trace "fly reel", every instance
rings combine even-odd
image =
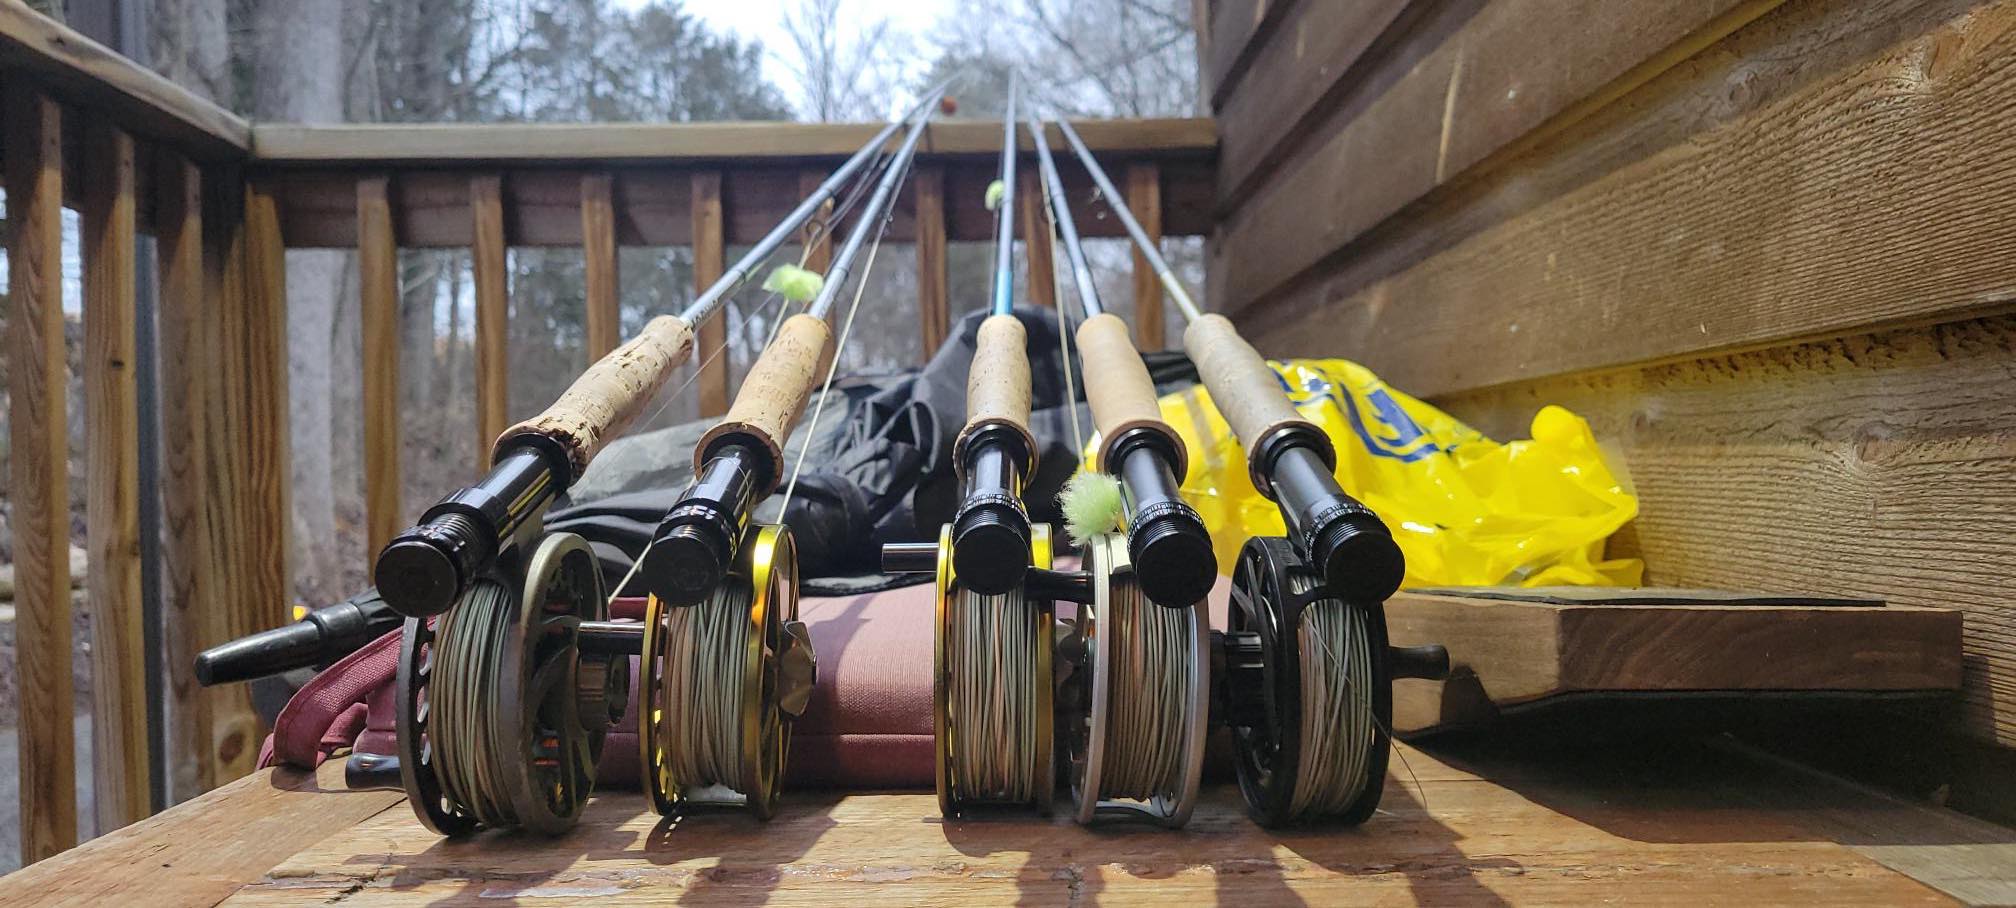
[[[1084,546],[1091,602],[1079,606],[1065,653],[1072,662],[1061,696],[1070,701],[1062,726],[1078,822],[1087,824],[1102,816],[1145,819],[1173,827],[1184,825],[1196,804],[1208,726],[1210,681],[1209,630],[1202,603],[1173,608],[1152,603],[1142,592],[1123,534],[1093,536]]]
[[[793,722],[808,705],[816,681],[816,663],[806,626],[798,620],[798,581],[795,545],[787,527],[757,526],[722,583],[697,605],[680,607],[651,596],[647,608],[643,640],[643,682],[639,737],[645,787],[660,815],[694,805],[744,805],[759,819],[769,819],[777,810]]]
[[[1055,785],[1052,659],[1056,632],[1054,604],[1019,585],[1003,595],[985,596],[966,589],[957,578],[952,559],[952,530],[949,524],[942,531],[937,548],[934,668],[934,755],[937,795],[942,816],[954,817],[978,805],[1033,805],[1046,814],[1052,806]],[[1050,527],[1035,523],[1030,534],[1030,567],[1047,571],[1053,560]]]
[[[1334,596],[1286,538],[1249,538],[1239,557],[1233,579],[1223,681],[1241,791],[1255,819],[1267,827],[1319,820],[1357,825],[1377,808],[1385,780],[1390,746],[1392,673],[1382,603],[1347,602]]]
[[[475,579],[447,615],[406,620],[398,672],[398,734],[401,782],[421,822],[437,834],[458,836],[484,829],[522,828],[552,836],[574,826],[592,791],[605,733],[627,703],[628,660],[580,649],[580,622],[606,618],[606,600],[597,563],[587,543],[574,534],[556,533],[543,538],[527,560],[507,556]]]

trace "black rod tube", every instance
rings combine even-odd
[[[207,686],[253,680],[301,668],[324,667],[356,651],[386,633],[398,629],[404,619],[391,609],[373,588],[344,601],[312,611],[299,621],[214,646],[198,654],[193,671],[200,685]]]

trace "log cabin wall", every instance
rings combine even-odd
[[[1558,402],[1589,418],[1635,481],[1642,515],[1611,547],[1646,559],[1651,584],[1858,594],[1966,610],[1967,678],[1963,701],[1931,722],[1952,744],[2000,771],[1952,780],[1954,798],[2006,817],[2016,812],[2007,774],[2016,727],[2016,391],[2016,149],[2016,2],[1751,0],[1445,0],[1214,0],[1202,59],[1221,136],[1210,294],[1271,355],[1349,356],[1497,437],[1523,437],[1537,407]]]

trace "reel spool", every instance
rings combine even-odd
[[[1142,594],[1124,534],[1095,536],[1084,545],[1093,601],[1078,608],[1071,644],[1071,700],[1064,733],[1078,823],[1089,823],[1101,816],[1149,820],[1174,828],[1186,823],[1196,803],[1210,708],[1209,630],[1202,603],[1176,609],[1155,604]]]
[[[405,621],[398,676],[398,730],[401,782],[421,823],[440,835],[460,836],[482,829],[523,828],[550,836],[574,826],[591,792],[607,728],[619,718],[628,697],[628,660],[584,653],[579,646],[579,622],[607,618],[601,574],[588,544],[576,534],[556,533],[545,537],[523,563],[509,556],[475,579],[448,615]]]
[[[979,805],[1020,806],[1031,804],[1047,815],[1053,802],[1055,785],[1053,683],[1053,654],[1056,630],[1054,604],[1047,599],[1032,600],[1022,584],[1002,595],[984,596],[966,589],[958,580],[952,562],[952,527],[943,527],[937,548],[934,668],[934,755],[937,795],[942,816],[953,817]],[[1030,567],[1048,570],[1053,560],[1050,527],[1034,523],[1030,536]]]
[[[1392,670],[1382,603],[1346,602],[1334,596],[1286,538],[1256,536],[1243,547],[1234,573],[1223,683],[1241,791],[1255,820],[1270,827],[1313,821],[1360,824],[1376,810],[1384,786],[1390,748]]]
[[[777,811],[792,722],[807,708],[816,680],[816,664],[807,629],[798,619],[798,581],[795,545],[786,526],[757,526],[724,581],[699,604],[679,608],[652,595],[647,608],[643,644],[644,687],[639,736],[645,788],[662,816],[691,805],[744,805],[758,818],[767,820]]]

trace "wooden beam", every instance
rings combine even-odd
[[[1036,305],[1054,310],[1057,306],[1056,277],[1053,258],[1054,240],[1044,211],[1040,181],[1035,173],[1023,172],[1018,179],[1017,197],[1027,269],[1027,298]]]
[[[258,490],[274,468],[266,454],[272,420],[256,429],[255,413],[272,392],[255,373],[252,338],[262,317],[253,312],[246,281],[245,191],[241,173],[229,164],[207,167],[204,207],[203,292],[213,301],[205,327],[201,367],[205,369],[205,426],[211,437],[207,448],[205,498],[215,575],[208,586],[211,600],[200,605],[202,645],[214,645],[270,625],[260,618],[284,609],[284,603],[260,601],[267,558],[284,539],[261,538],[269,525]],[[207,755],[218,784],[252,772],[265,729],[244,685],[227,685],[207,690],[211,721]]]
[[[2010,350],[2016,350],[2016,316],[2005,315],[1634,369],[1545,379],[1437,398],[1436,403],[1493,438],[1526,437],[1536,410],[1557,404],[1588,420],[1611,463],[1629,475],[1639,500],[1639,517],[1611,540],[1610,555],[1644,558],[1650,584],[1731,589],[1793,588],[1818,594],[1883,598],[1894,605],[1952,607],[1966,611],[1967,675],[1957,722],[1974,739],[2016,746],[2016,620],[2007,595],[2016,578],[2016,399],[2010,392]]]
[[[944,172],[941,166],[929,165],[915,168],[915,183],[919,317],[921,336],[920,362],[928,362],[943,343],[950,329],[948,270],[945,225]]]
[[[1407,17],[1408,0],[1367,0],[1340,6],[1319,1],[1258,3],[1267,21],[1255,24],[1251,45],[1242,60],[1246,68],[1234,83],[1214,88],[1214,104],[1226,129],[1221,140],[1220,179],[1239,184],[1220,188],[1220,204],[1229,207],[1248,190],[1267,160],[1283,161],[1311,134],[1316,123],[1351,116],[1391,81],[1371,79],[1374,70],[1405,72],[1405,65],[1430,51],[1472,15],[1480,4],[1466,1],[1415,5]]]
[[[0,3],[0,66],[11,74],[33,74],[64,101],[113,121],[134,134],[158,140],[199,160],[242,160],[251,144],[251,128],[244,120],[95,41],[36,12],[21,3]]]
[[[245,515],[250,562],[245,573],[247,613],[238,637],[290,622],[292,591],[288,569],[292,523],[288,367],[286,262],[276,198],[269,180],[258,178],[245,183],[243,232],[243,294],[240,303],[245,314],[245,330],[242,336],[246,411],[239,441],[246,449]]]
[[[579,248],[582,244],[581,179],[606,167],[594,169],[521,167],[504,172],[505,234],[508,247]],[[466,248],[474,241],[469,213],[469,177],[498,171],[493,167],[470,165],[460,170],[444,166],[403,170],[389,190],[401,248]],[[616,241],[619,246],[690,246],[692,164],[638,164],[625,167],[614,191]],[[281,197],[284,233],[291,248],[353,248],[356,243],[356,169],[264,169],[255,174],[273,179]],[[758,240],[802,200],[799,169],[775,166],[739,167],[724,171],[723,195],[727,243],[744,246]],[[1130,160],[1154,159],[1163,171],[1166,236],[1202,235],[1212,228],[1213,165],[1207,160],[1108,155],[1105,165],[1116,170]],[[993,180],[998,160],[971,156],[940,156],[917,166],[941,166],[945,172],[947,233],[949,241],[987,240],[993,233],[991,214],[984,206],[985,187]],[[1095,216],[1101,205],[1082,169],[1068,157],[1058,162],[1067,193],[1086,236],[1098,238],[1125,236],[1118,224]],[[914,241],[912,196],[899,195],[886,239],[898,243]]]
[[[617,250],[613,196],[613,177],[607,173],[592,173],[583,177],[580,185],[584,267],[585,325],[587,362],[594,363],[620,344],[620,319],[619,262]]]
[[[1533,590],[1476,588],[1464,590],[1402,592],[1385,605],[1390,638],[1395,645],[1441,644],[1449,650],[1453,673],[1447,681],[1402,680],[1394,685],[1393,728],[1403,734],[1490,721],[1502,710],[1571,695],[1638,695],[1662,693],[1929,692],[1957,690],[1961,681],[1961,611],[1798,596],[1757,597],[1751,601],[1718,591],[1563,589],[1550,601],[1532,600]]]
[[[139,469],[135,273],[137,191],[133,139],[118,128],[94,123],[86,147],[88,172],[95,177],[86,189],[81,221],[83,263],[84,387],[86,398],[88,605],[92,620],[93,794],[97,830],[103,833],[140,820],[151,812],[152,763],[148,748],[147,679],[141,594]]]
[[[1162,350],[1165,344],[1163,288],[1152,264],[1138,248],[1133,251],[1132,268],[1134,331],[1139,349],[1145,352]],[[1161,183],[1159,170],[1152,162],[1130,165],[1127,171],[1127,204],[1147,235],[1159,248],[1163,237],[1162,224]]]
[[[1802,7],[1730,39],[1702,62],[1651,85],[1630,107],[1588,125],[1591,133],[1534,155],[1399,224],[1313,283],[1234,316],[1270,355],[1349,355],[1416,396],[1432,396],[1557,374],[1663,361],[1985,314],[2016,305],[2016,262],[2001,252],[2016,241],[2016,222],[2001,216],[2012,200],[2002,139],[2016,107],[2016,75],[1996,67],[1998,53],[2016,53],[2016,8],[1949,16],[1938,9],[1869,8],[1846,17]],[[1955,34],[1969,37],[1930,74],[1911,68],[1909,60]],[[1908,102],[1863,110],[1857,92],[1885,92],[1901,80],[1916,86]],[[1243,241],[1235,236],[1214,266],[1233,268]],[[1853,124],[1844,132],[1819,128],[1814,111]],[[1732,99],[1725,90],[1732,78],[1754,88]]]
[[[389,197],[389,177],[371,176],[357,180],[360,293],[362,315],[364,436],[368,550],[375,556],[401,528],[398,399],[399,320],[398,249]]]
[[[191,782],[201,791],[216,786],[216,765],[209,746],[213,722],[210,699],[193,678],[194,659],[207,644],[205,614],[216,605],[212,593],[227,572],[218,560],[210,529],[207,465],[209,461],[208,362],[214,344],[209,329],[216,305],[204,287],[203,224],[203,175],[193,162],[165,150],[157,155],[158,349],[161,421],[165,641],[169,676],[171,765],[192,768]]]
[[[475,466],[479,475],[489,469],[494,444],[508,426],[508,257],[504,237],[504,217],[500,174],[483,174],[471,178],[470,210],[473,227],[472,262],[475,290],[475,355],[478,432]]]
[[[1219,198],[1226,241],[1218,263],[1229,312],[1277,291],[1411,203],[1476,168],[1481,172],[1568,128],[1767,12],[1778,0],[1717,0],[1705,6],[1642,0],[1516,0],[1484,4],[1452,34],[1426,27],[1418,37],[1428,47],[1393,52],[1389,63],[1363,75],[1364,83],[1384,90],[1364,92],[1314,130],[1319,137],[1284,160],[1229,148],[1221,164]]]
[[[839,224],[827,223],[814,237],[812,225],[801,231],[801,245],[807,239],[813,239],[812,246],[805,256],[807,269],[823,274],[829,270],[833,254],[833,232],[838,229]],[[799,199],[808,198],[828,177],[825,170],[808,168],[799,172]],[[814,221],[821,221],[830,217],[834,209],[833,200],[829,199],[821,208],[821,215]]]
[[[1203,26],[1209,37],[1200,61],[1208,80],[1209,95],[1213,109],[1222,107],[1226,96],[1231,93],[1286,12],[1297,5],[1293,0],[1221,0],[1207,5],[1212,13]]]
[[[67,374],[62,296],[62,113],[57,104],[24,81],[10,79],[4,87],[4,140],[9,231],[9,409],[15,624],[19,729],[18,763],[22,861],[33,863],[75,845],[77,838],[71,658],[73,652],[69,556],[68,434],[66,412]]]
[[[695,288],[702,293],[725,273],[724,210],[721,196],[722,176],[719,171],[698,171],[692,175],[692,224]],[[699,412],[704,418],[726,414],[729,402],[728,356],[726,349],[727,312],[725,304],[698,327],[695,360],[698,371]]]
[[[259,164],[382,168],[399,164],[588,165],[635,163],[747,166],[765,164],[835,167],[883,128],[879,123],[692,122],[648,124],[383,124],[310,125],[262,122],[253,128],[253,152]],[[1093,152],[1118,156],[1151,155],[1208,159],[1216,149],[1217,131],[1209,118],[1072,120],[1074,126]],[[935,120],[921,143],[920,158],[954,155],[998,156],[1002,135],[998,120]],[[1051,126],[1048,136],[1053,148],[1065,147],[1061,133]],[[1033,152],[1033,140],[1023,137],[1021,150]]]

